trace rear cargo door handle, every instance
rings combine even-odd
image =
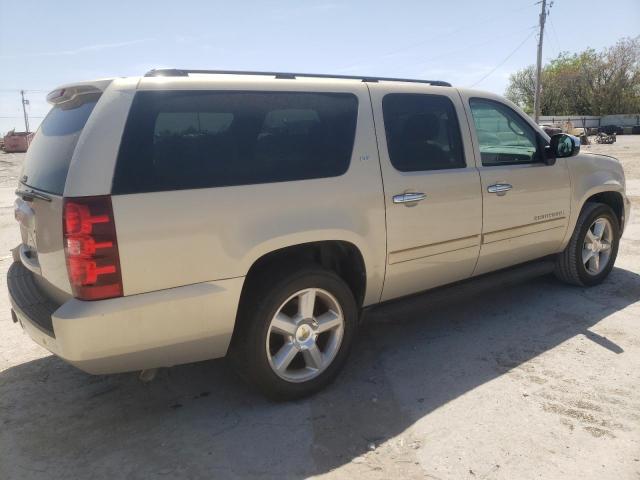
[[[398,204],[405,204],[418,202],[426,198],[426,194],[417,192],[406,192],[408,193],[399,194],[393,196],[393,203]]]
[[[507,194],[505,193],[507,192],[513,188],[511,184],[503,183],[499,183],[491,185],[486,189],[490,193],[494,193],[500,196]]]

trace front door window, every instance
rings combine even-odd
[[[534,129],[518,114],[507,106],[494,101],[483,99],[470,99],[470,105],[478,139],[481,158],[483,166],[492,166],[526,164],[537,163],[543,161],[538,141],[538,136]]]

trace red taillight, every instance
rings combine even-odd
[[[92,197],[64,198],[63,224],[65,252],[69,277],[73,294],[77,298],[84,300],[96,300],[122,296],[123,292],[115,225],[110,195]]]
[[[98,223],[106,223],[110,221],[109,215],[92,215],[88,205],[77,203],[74,201],[67,201],[65,204],[65,232],[69,235],[78,235],[82,234],[87,235],[91,233],[93,228],[93,224]]]

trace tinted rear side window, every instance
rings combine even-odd
[[[70,162],[79,137],[98,99],[98,95],[84,95],[71,102],[52,108],[42,123],[28,150],[22,172],[21,181],[27,185],[51,193],[61,195],[63,193]]]
[[[345,173],[349,166],[355,135],[358,102],[354,95],[337,93],[223,92],[180,91],[176,92],[138,92],[134,100],[123,137],[114,178],[113,193],[120,194],[279,182],[337,176]]]
[[[466,167],[458,121],[454,106],[450,99],[444,96],[423,94],[388,94],[383,97],[383,113],[390,160],[394,167],[401,171],[420,171],[462,168]]]

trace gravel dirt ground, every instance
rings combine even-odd
[[[11,262],[9,249],[18,243],[18,231],[13,219],[13,196],[22,155],[0,153],[0,479],[276,478],[379,479],[640,479],[640,215],[635,214],[624,235],[615,269],[604,284],[591,290],[566,286],[549,276],[499,288],[434,307],[391,308],[375,316],[362,329],[345,372],[329,389],[305,401],[273,404],[245,387],[222,360],[163,369],[151,384],[141,384],[135,374],[91,376],[69,366],[32,342],[10,318],[5,275]],[[625,166],[636,213],[640,205],[640,136],[620,136],[616,144],[582,147],[586,151],[606,153],[620,158]]]

